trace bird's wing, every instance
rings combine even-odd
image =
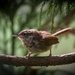
[[[56,36],[52,36],[50,33],[46,32],[45,31],[42,35],[42,40],[41,38],[40,43],[46,46],[50,46],[50,45],[58,43],[58,38]]]

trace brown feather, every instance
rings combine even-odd
[[[41,39],[40,43],[46,46],[49,46],[53,44],[59,43],[58,40],[59,39],[55,36],[53,36],[49,33],[45,31],[41,31],[38,33],[40,33],[42,37],[42,41]]]

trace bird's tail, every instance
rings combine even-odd
[[[57,36],[61,34],[72,30],[72,28],[66,28],[64,29],[53,34],[51,35],[56,36]]]

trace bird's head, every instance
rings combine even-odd
[[[36,30],[34,29],[30,29],[28,30],[24,30],[22,31],[18,34],[14,34],[13,37],[18,37],[21,41],[25,41],[27,39],[32,35],[33,35]]]

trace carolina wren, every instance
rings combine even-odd
[[[72,29],[71,28],[68,28],[64,29],[58,32],[51,35],[49,32],[45,31],[38,31],[34,29],[30,29],[21,31],[19,34],[15,34],[12,36],[17,37],[23,42],[24,48],[25,46],[28,50],[28,51],[32,52],[27,55],[28,58],[31,54],[38,53],[46,52],[46,51],[50,50],[52,45],[55,44],[59,43],[58,38],[56,36],[68,31]],[[51,53],[50,54],[51,56]]]

